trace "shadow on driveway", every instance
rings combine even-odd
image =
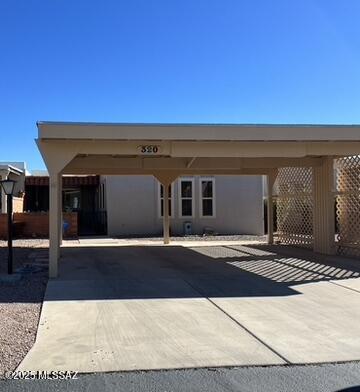
[[[46,294],[46,300],[146,299],[157,298],[186,298],[209,297],[215,298],[230,297],[271,297],[295,295],[299,294],[294,286],[306,283],[357,278],[360,273],[360,268],[349,261],[338,258],[327,258],[307,251],[277,246],[245,246],[241,245],[223,246],[210,246],[188,248],[180,246],[127,246],[63,248],[60,266],[59,278],[51,281]]]

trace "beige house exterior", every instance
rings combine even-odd
[[[169,189],[169,207],[171,235],[179,236],[189,234],[203,235],[216,233],[220,235],[241,234],[264,235],[263,184],[261,176],[207,175],[197,175],[195,176],[181,176],[174,181]],[[163,225],[163,187],[154,176],[132,175],[102,176],[105,189],[107,220],[107,232],[110,237],[143,236],[161,236]],[[234,208],[229,208],[232,204]]]
[[[180,176],[251,175],[267,175],[268,193],[268,242],[273,243],[273,226],[272,191],[279,169],[287,167],[311,168],[313,172],[313,193],[314,203],[313,226],[313,250],[326,254],[334,253],[335,223],[332,193],[334,179],[333,170],[333,159],[339,157],[360,155],[360,126],[310,125],[265,125],[151,124],[105,124],[38,122],[39,133],[37,143],[46,164],[50,177],[50,277],[57,277],[61,238],[61,174],[138,175],[153,175],[164,185],[164,200],[168,200],[168,187]],[[163,225],[164,244],[169,243],[169,228],[170,224],[168,203],[164,203]],[[234,208],[235,202],[230,208]]]

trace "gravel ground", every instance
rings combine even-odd
[[[197,241],[201,240],[206,241],[254,241],[265,242],[267,238],[266,236],[246,235],[192,235],[188,236],[171,236],[170,241]],[[164,237],[145,237],[143,236],[139,237],[134,236],[130,237],[116,237],[119,238],[124,238],[128,239],[135,238],[140,240],[143,239],[149,241],[162,241]]]
[[[48,250],[47,251],[48,240],[15,240],[13,244],[14,250],[14,271],[27,265],[31,265],[35,267],[38,272],[28,273],[23,273],[20,281],[9,283],[0,281],[0,378],[3,378],[6,371],[14,370],[18,365],[32,346],[35,340],[42,302],[47,282],[47,271],[46,267]],[[0,241],[0,276],[6,275],[7,271],[7,243],[4,241]]]

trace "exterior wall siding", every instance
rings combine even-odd
[[[171,218],[171,235],[184,235],[184,222],[191,222],[193,234],[203,234],[205,229],[209,228],[218,234],[245,234],[262,235],[264,231],[263,200],[263,181],[261,176],[209,176],[215,179],[215,217],[200,217],[200,210],[201,204],[200,197],[200,176],[194,176],[194,208],[193,217],[180,217],[179,186],[179,179],[174,182],[172,199],[174,204],[173,209],[174,214]],[[153,176],[106,176],[106,188],[108,224],[108,236],[162,236],[162,220],[159,209],[159,187],[158,182]]]

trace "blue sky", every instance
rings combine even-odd
[[[142,0],[105,0],[101,1],[89,0],[0,0],[0,160],[25,160],[31,169],[45,167],[34,143],[37,133],[36,120],[118,122],[198,122],[221,123],[360,123],[360,0],[354,0],[270,0]]]

